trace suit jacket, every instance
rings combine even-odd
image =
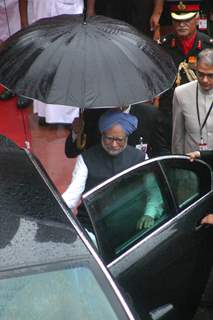
[[[127,143],[134,146],[140,142],[140,137],[144,138],[143,139],[143,143],[148,145],[147,146],[147,153],[149,157],[152,157],[153,155],[154,146],[153,135],[156,129],[156,123],[159,111],[158,112],[158,108],[150,104],[146,103],[141,103],[133,105],[132,104],[130,111],[131,114],[137,117],[138,121],[138,125],[137,130],[130,135]]]
[[[179,154],[185,154],[194,150],[198,150],[198,146],[200,142],[200,127],[198,119],[197,109],[196,104],[196,89],[198,85],[198,101],[201,124],[202,124],[209,109],[213,100],[213,89],[207,92],[206,92],[201,88],[196,80],[178,87],[175,89],[173,101],[173,123],[172,146],[172,153]],[[203,129],[202,133],[204,141],[207,145],[209,149],[213,149],[213,109],[209,116],[206,124]]]
[[[128,143],[129,145],[136,146],[140,141],[140,137],[143,137],[143,143],[148,144],[148,155],[151,156],[152,154],[153,144],[152,142],[153,132],[155,129],[158,110],[155,106],[149,104],[141,103],[139,104],[131,105],[130,113],[138,118],[138,129],[129,136]],[[68,136],[65,143],[65,153],[68,158],[73,158],[79,155],[83,151],[91,147],[100,143],[100,138],[101,136],[98,127],[98,122],[99,118],[107,109],[94,109],[92,110],[85,110],[84,114],[84,118],[85,124],[84,132],[87,136],[86,145],[84,150],[79,150],[76,145],[76,141],[73,141],[72,136],[72,131]]]

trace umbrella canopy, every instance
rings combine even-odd
[[[50,18],[42,19],[25,29],[17,33],[5,42],[0,52],[0,82],[6,87],[18,94],[52,104],[70,105],[85,108],[123,106],[152,99],[172,86],[176,75],[176,69],[170,56],[154,42],[141,34],[135,29],[124,22],[101,16],[89,17],[85,22],[82,15],[63,15]]]

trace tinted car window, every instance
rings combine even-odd
[[[199,162],[192,163],[186,160],[184,163],[178,159],[176,161],[166,160],[162,161],[163,167],[165,171],[171,188],[176,200],[178,207],[182,209],[188,206],[198,199],[211,190],[211,175],[208,167]]]
[[[75,264],[63,269],[15,277],[0,280],[0,320],[36,320],[40,319],[51,320],[56,320],[60,319],[67,320],[74,319],[78,320],[86,319],[91,320],[98,319],[119,319],[115,313],[111,305],[107,299],[103,290],[93,273],[86,265],[80,264]]]
[[[87,198],[86,205],[89,211],[95,225],[95,229],[99,236],[97,236],[100,246],[104,246],[102,254],[104,255],[105,259],[109,261],[123,253],[130,248],[149,232],[159,226],[169,218],[169,207],[167,202],[167,198],[163,195],[163,186],[157,169],[149,170],[140,168],[135,171],[119,178],[100,190],[96,192],[95,197]]]

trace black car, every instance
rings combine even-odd
[[[113,319],[170,320],[191,319],[205,286],[210,269],[213,255],[211,248],[213,231],[210,227],[200,227],[200,220],[207,212],[212,211],[212,173],[208,165],[200,161],[191,163],[185,157],[166,157],[148,161],[129,169],[106,182],[84,196],[84,200],[92,220],[97,240],[99,255],[87,234],[67,207],[37,160],[27,151],[19,148],[3,137],[0,137],[0,256],[0,320],[51,319]],[[148,207],[153,224],[140,229],[138,225]],[[99,256],[101,256],[119,284],[119,291]],[[121,296],[125,296],[126,304]]]
[[[138,319],[136,314],[134,317],[109,273],[88,239],[87,235],[78,223],[76,219],[69,215],[61,198],[36,160],[29,152],[20,149],[3,137],[0,137],[0,277],[0,320],[80,320],[84,319],[91,320],[97,319],[130,320]],[[151,319],[144,315],[142,319]]]
[[[139,316],[144,309],[151,314],[153,309],[159,309],[166,319],[190,320],[193,316],[205,287],[212,263],[213,253],[212,247],[213,241],[213,231],[212,227],[199,224],[201,220],[207,213],[213,212],[212,170],[208,165],[201,161],[190,162],[188,158],[183,156],[169,156],[149,160],[133,167],[108,180],[87,193],[83,196],[84,202],[92,221],[99,252],[110,270],[121,286],[130,295]]]

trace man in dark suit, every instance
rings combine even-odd
[[[65,142],[65,153],[68,158],[73,158],[77,156],[85,150],[92,146],[97,145],[100,141],[100,134],[98,128],[98,121],[100,117],[107,109],[94,109],[90,110],[85,110],[83,115],[83,119],[77,118],[74,121],[72,125],[71,131]],[[152,157],[152,151],[153,147],[152,138],[158,113],[158,111],[156,107],[152,105],[144,103],[139,103],[128,108],[123,112],[128,112],[133,115],[137,117],[138,121],[138,126],[135,132],[130,135],[129,138],[128,143],[133,146],[140,145],[140,143],[147,146],[147,154]],[[81,131],[85,139],[83,147],[78,144],[79,140],[77,136]]]
[[[101,137],[100,142],[96,145],[89,148],[77,157],[77,159],[74,170],[73,170],[71,182],[67,189],[62,196],[69,208],[74,209],[78,204],[81,198],[82,193],[88,191],[104,181],[125,170],[132,166],[142,162],[145,160],[145,153],[142,151],[128,145],[128,137],[136,130],[138,121],[135,116],[113,109],[107,111],[101,116],[96,124],[99,129]],[[89,216],[83,205],[78,208],[78,217],[83,226],[88,230],[93,232],[93,230]],[[144,222],[142,220],[142,227]]]

